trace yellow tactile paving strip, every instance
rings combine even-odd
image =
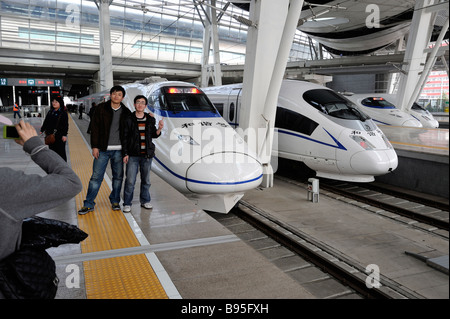
[[[145,255],[141,254],[89,261],[84,261],[84,270],[87,299],[164,299],[168,298],[163,288]],[[109,200],[110,188],[104,180],[97,197],[95,210],[85,215],[78,215],[78,227],[90,235],[81,244],[82,253],[86,253],[140,246],[139,242],[121,211],[113,211]],[[72,168],[82,181],[83,189],[76,197],[77,210],[80,209],[83,205],[92,171],[92,157],[90,152],[70,116],[68,143]]]
[[[402,145],[416,147],[420,147],[433,149],[442,150],[449,150],[449,147],[445,147],[435,146],[431,145],[431,146],[420,144],[406,143],[400,142],[390,141],[391,144]]]

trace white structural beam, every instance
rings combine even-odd
[[[403,110],[409,110],[419,95],[422,86],[421,77],[426,75],[425,67],[427,59],[426,47],[428,47],[433,27],[436,11],[441,6],[436,6],[439,0],[417,0],[409,34],[407,43],[403,65],[403,74],[400,74],[400,78],[399,87],[397,95],[397,107]],[[430,63],[435,59],[430,56],[429,61]],[[440,47],[440,43],[436,42],[436,46]]]
[[[421,91],[425,85],[428,77],[437,59],[437,54],[444,37],[449,27],[449,19],[448,17],[436,41],[432,51],[429,56],[419,80],[418,81],[411,97],[407,105],[409,109],[420,95]]]
[[[442,56],[441,57],[441,61],[444,66],[445,69],[447,73],[447,77],[450,78],[449,69],[449,67],[447,63],[444,55]]]
[[[217,15],[215,7],[216,3],[216,0],[211,0],[212,7],[211,8],[212,25],[211,32],[211,40],[213,47],[214,69],[214,85],[218,86],[222,85],[222,76],[220,60],[219,36],[218,33],[218,24]]]
[[[202,73],[201,78],[201,87],[207,87],[212,74],[212,79],[213,85],[219,86],[222,85],[222,75],[220,61],[220,55],[218,31],[218,22],[216,6],[216,0],[210,0],[210,5],[203,6],[203,4],[200,4],[205,15],[205,19],[202,19],[204,26],[202,60],[202,64],[201,69]],[[212,65],[209,60],[211,45],[212,43],[213,61]],[[193,2],[198,5],[196,1]]]
[[[303,4],[303,0],[280,0],[276,1],[266,0],[251,0],[250,7],[250,19],[256,26],[249,27],[247,36],[246,59],[243,80],[243,91],[240,112],[240,127],[248,141],[248,130],[255,130],[259,138],[253,146],[263,164],[264,178],[261,187],[273,187],[273,169],[271,163],[271,157],[274,133],[274,129],[277,101],[293,40]]]
[[[105,90],[109,90],[113,85],[113,79],[111,43],[110,24],[110,16],[109,7],[113,0],[94,0],[99,10],[99,26],[100,48],[100,65],[99,80],[97,84],[97,92]]]

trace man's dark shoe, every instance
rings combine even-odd
[[[90,208],[90,207],[83,206],[78,212],[78,214],[83,215],[94,210],[94,208]]]
[[[121,210],[120,205],[119,203],[113,203],[112,205],[112,209],[116,211],[117,210]]]

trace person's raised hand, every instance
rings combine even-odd
[[[27,123],[22,120],[17,124],[15,126],[20,137],[20,139],[16,139],[15,142],[23,146],[26,141],[32,137],[37,136],[37,133],[35,128],[29,123]]]

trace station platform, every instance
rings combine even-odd
[[[379,127],[386,135],[396,151],[411,151],[423,154],[449,156],[449,129],[405,127],[397,126],[378,125]]]
[[[432,195],[449,198],[449,129],[441,129],[421,128],[379,125],[379,127],[385,134],[393,146],[398,156],[399,161],[397,169],[391,173],[382,176],[376,177],[377,181]]]
[[[88,118],[80,119],[75,114],[70,117],[70,129],[67,150],[68,162],[83,182],[83,191],[66,204],[41,214],[39,216],[61,220],[78,226],[89,234],[88,238],[79,245],[65,245],[48,250],[57,265],[57,272],[60,282],[56,299],[189,299],[312,299],[319,298],[257,251],[221,225],[207,213],[199,208],[155,174],[151,178],[152,211],[141,208],[138,199],[139,184],[137,184],[131,214],[112,210],[108,198],[110,190],[110,173],[109,168],[99,194],[95,211],[82,216],[76,214],[84,199],[92,169],[92,158],[86,131],[89,123]],[[406,281],[413,281],[416,275],[429,269],[414,261],[414,272],[399,262],[411,263],[410,259],[399,255],[398,248],[391,240],[396,239],[399,244],[415,252],[427,251],[430,238],[424,237],[414,238],[415,231],[405,226],[382,224],[378,217],[368,217],[357,207],[352,206],[348,203],[321,196],[320,203],[313,203],[307,200],[306,192],[299,192],[282,181],[276,180],[275,187],[268,189],[256,189],[247,193],[243,198],[252,204],[263,208],[281,221],[320,237],[323,242],[362,262],[372,263],[377,248],[387,247],[391,248],[388,255],[380,259],[384,267]],[[1,139],[0,166],[6,166],[29,173],[44,174],[14,141]],[[432,298],[439,298],[448,293],[448,284],[441,284],[441,275],[437,275],[439,284],[430,283],[430,287],[422,286],[420,293]],[[448,240],[434,254],[438,256],[448,252]],[[27,118],[39,130],[42,118]],[[399,236],[389,233],[403,227]],[[387,253],[381,249],[377,252],[381,255]],[[356,238],[357,246],[350,242]],[[381,238],[381,243],[376,242],[376,238]],[[12,119],[12,114],[5,114]]]
[[[85,137],[88,120],[78,120],[78,115],[71,115],[69,119],[69,136],[67,146],[68,162],[83,182],[83,190],[75,198],[61,206],[40,214],[38,216],[61,220],[76,225],[90,235],[81,244],[65,245],[47,250],[57,264],[57,274],[60,280],[56,299],[280,299],[311,299],[315,297],[293,279],[191,202],[154,173],[151,178],[151,194],[153,209],[148,210],[139,206],[139,185],[137,184],[131,214],[112,210],[108,198],[110,191],[110,178],[106,176],[96,200],[96,210],[85,215],[78,215],[77,211],[82,205],[92,170],[92,158],[90,148]],[[34,174],[45,174],[23,151],[21,146],[10,140],[1,139],[0,165]],[[26,118],[39,131],[42,122],[42,118]]]

